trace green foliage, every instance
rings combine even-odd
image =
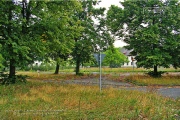
[[[162,77],[162,74],[166,73],[163,71],[158,71],[155,75],[154,71],[150,71],[146,73],[152,77]]]
[[[52,59],[56,60],[58,62],[59,60],[57,59],[62,59],[66,60],[68,58],[74,47],[74,38],[79,36],[81,31],[83,30],[83,27],[81,25],[80,27],[81,21],[75,19],[75,14],[81,11],[81,4],[77,1],[55,1],[51,2],[48,2],[46,10],[47,12],[43,25],[47,29],[44,31],[43,38],[47,45],[46,55]]]
[[[38,66],[36,65],[33,66],[33,65],[25,67],[23,70],[28,71],[50,71],[55,69],[55,64],[47,63],[42,63],[42,64]]]
[[[121,67],[121,65],[125,62],[127,62],[127,59],[125,55],[120,52],[120,48],[116,48],[112,47],[108,49],[105,53],[106,55],[104,59],[102,64],[105,66],[108,66],[112,68],[115,67]]]
[[[76,74],[78,74],[80,65],[83,63],[86,63],[91,61],[92,59],[92,54],[96,52],[102,51],[108,48],[109,45],[113,45],[112,44],[114,40],[110,35],[106,27],[105,19],[101,19],[104,15],[105,8],[95,8],[95,4],[96,6],[99,2],[100,1],[92,0],[82,0],[84,1],[80,1],[83,11],[77,13],[77,19],[81,21],[81,25],[84,29],[80,36],[79,37],[75,37],[75,47],[74,47],[72,55],[74,60],[76,64]],[[99,20],[99,24],[96,24],[93,18],[95,18],[98,22]]]
[[[114,34],[119,36],[119,38],[124,38],[124,40],[127,44],[126,49],[133,50],[131,53],[137,61],[137,66],[140,67],[150,68],[154,68],[154,74],[157,74],[157,66],[169,67],[172,64],[175,68],[179,67],[180,51],[179,37],[180,29],[179,23],[180,23],[179,14],[180,16],[180,8],[179,10],[180,3],[176,0],[173,1],[169,0],[163,2],[159,0],[153,1],[155,0],[146,1],[142,0],[142,1],[137,0],[137,1],[126,0],[126,1],[120,3],[123,5],[124,9],[120,8],[116,6],[112,5],[107,13],[107,22],[108,26]],[[125,34],[126,31],[129,34]]]
[[[0,43],[2,46],[2,51],[1,49],[2,56],[7,62],[6,66],[8,66],[10,70],[9,75],[10,77],[14,78],[16,72],[16,67],[22,67],[26,66],[31,63],[32,63],[36,60],[48,59],[50,58],[56,60],[60,57],[65,60],[68,58],[74,46],[74,38],[79,36],[80,34],[79,32],[83,30],[80,24],[81,22],[75,19],[75,15],[81,10],[81,6],[80,2],[76,1],[40,1],[36,0],[22,1],[17,2],[1,0],[0,3],[1,7],[0,12]]]
[[[0,82],[2,85],[8,85],[13,83],[14,79],[16,80],[16,83],[26,83],[27,79],[28,76],[26,75],[16,75],[12,77],[8,77],[8,74],[6,74],[2,73],[1,75],[0,73],[0,79],[1,77]]]
[[[0,55],[0,69],[3,68],[3,64],[2,64],[4,60],[1,54]]]
[[[73,49],[75,45],[74,39],[79,36],[83,28],[81,25],[81,21],[77,19],[77,18],[76,14],[82,11],[80,2],[76,1],[51,1],[49,2],[48,2],[46,10],[47,13],[44,20],[43,25],[45,29],[44,33],[43,34],[43,38],[46,44],[46,51],[45,58],[46,60],[50,58],[56,61],[57,63],[57,65],[55,73],[58,73],[59,69],[59,65],[60,66],[65,63],[62,63],[67,60],[72,52]]]
[[[19,2],[8,1],[2,0],[0,3],[1,8],[0,11],[0,44],[2,45],[2,49],[1,52],[2,56],[6,61],[7,62],[6,67],[10,67],[8,68],[10,69],[9,76],[11,79],[15,79],[16,67],[20,67],[28,65],[31,62],[35,60],[33,59],[38,59],[38,58],[45,53],[43,51],[45,48],[44,44],[41,39],[42,31],[41,25],[45,12],[46,11],[43,11],[46,2],[42,1],[34,1],[30,0],[29,2],[25,1]]]
[[[4,58],[2,56],[1,52],[0,55],[0,71],[4,66],[3,67]],[[1,50],[1,43],[0,45],[0,52]]]

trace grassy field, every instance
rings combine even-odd
[[[78,120],[81,119],[111,120],[115,120],[119,119],[124,120],[161,120],[175,120],[179,118],[180,114],[180,99],[175,100],[167,98],[161,97],[152,92],[146,93],[135,91],[118,90],[111,88],[105,88],[100,94],[98,86],[87,86],[58,84],[37,82],[37,81],[31,82],[24,84],[20,84],[4,86],[0,86],[0,109],[0,118],[5,120],[24,119],[34,120],[47,119],[55,120],[74,119]]]
[[[147,86],[180,86],[180,74],[172,75],[174,74],[168,73],[170,74],[165,74],[160,78],[154,78],[142,73],[130,73],[129,77],[128,75],[127,77],[124,72],[114,72],[110,73],[102,74],[102,77],[107,79],[109,80],[121,82],[129,82],[136,85]],[[75,74],[65,73],[58,74],[56,75],[51,72],[40,72],[39,74],[36,72],[18,72],[18,74],[27,75],[30,77],[27,79],[36,80],[72,80],[89,79],[99,79],[99,74],[86,73],[82,76],[76,76]]]

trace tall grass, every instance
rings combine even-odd
[[[19,72],[16,74],[26,75],[30,77],[27,79],[34,80],[70,80],[85,79],[97,78],[100,76],[97,74],[87,74],[80,76],[74,75],[76,74],[66,73],[54,74],[51,72],[46,73],[48,72],[39,72],[41,73],[33,72]]]
[[[152,71],[153,69],[138,68],[134,67],[136,68],[130,67],[126,67],[116,68],[102,67],[102,72],[107,73],[115,72],[113,73],[122,72],[147,72],[151,70]],[[91,67],[87,68],[80,68],[80,71],[83,72],[87,73],[90,72],[99,72],[99,67]],[[161,68],[163,67],[157,69],[160,71],[169,72],[180,72],[180,69],[175,69],[171,67],[172,68]],[[59,70],[62,72],[73,72],[74,69],[65,69],[63,70]]]
[[[136,91],[116,90],[112,88],[107,88],[100,92],[98,86],[91,86],[69,85],[60,85],[49,83],[33,82],[29,82],[24,85],[19,84],[15,85],[4,86],[0,86],[0,96],[1,94],[0,103],[0,109],[1,107],[0,118],[3,119],[50,119],[54,120],[58,119],[62,120],[67,119],[100,119],[98,120],[107,119],[125,119],[138,120],[144,119],[153,120],[151,119],[160,120],[170,120],[175,119],[180,116],[180,110],[179,112],[180,104],[180,100],[173,100],[168,98],[164,98],[159,96],[154,93],[145,93]]]
[[[174,74],[164,74],[162,77],[158,78],[154,78],[148,75],[139,73],[137,74],[133,74],[125,75],[122,73],[113,73],[109,74],[104,74],[102,75],[103,79],[112,80],[110,81],[124,82],[128,82],[132,83],[136,85],[147,86],[180,86],[180,75],[178,74],[172,75]],[[76,76],[75,74],[65,73],[59,74],[55,74],[43,72],[38,73],[36,72],[18,72],[18,74],[26,75],[30,77],[27,79],[34,80],[73,80],[90,79],[99,79],[99,74],[95,74],[87,73],[82,76]]]
[[[137,85],[143,85],[154,86],[158,85],[156,86],[180,86],[180,75],[163,75],[163,76],[159,78],[155,78],[147,75],[143,75],[137,74],[135,75],[131,75],[125,78],[127,82],[130,82]]]

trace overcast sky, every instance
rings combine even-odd
[[[112,5],[116,5],[120,7],[122,7],[120,3],[118,2],[120,1],[124,1],[122,0],[101,0],[101,1],[98,6],[97,4],[97,7],[105,7],[108,11],[108,8]],[[120,40],[116,40],[114,44],[115,47],[122,47],[126,45],[126,43],[125,43]]]
[[[101,1],[98,6],[107,8],[107,9],[112,5],[114,5],[121,6],[119,2],[120,1],[124,1],[122,0],[101,0]]]

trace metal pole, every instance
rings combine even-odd
[[[100,76],[99,81],[100,93],[101,91],[102,86],[101,79],[101,73],[102,75],[101,66],[101,51],[100,53],[100,64],[99,62],[100,66]]]

